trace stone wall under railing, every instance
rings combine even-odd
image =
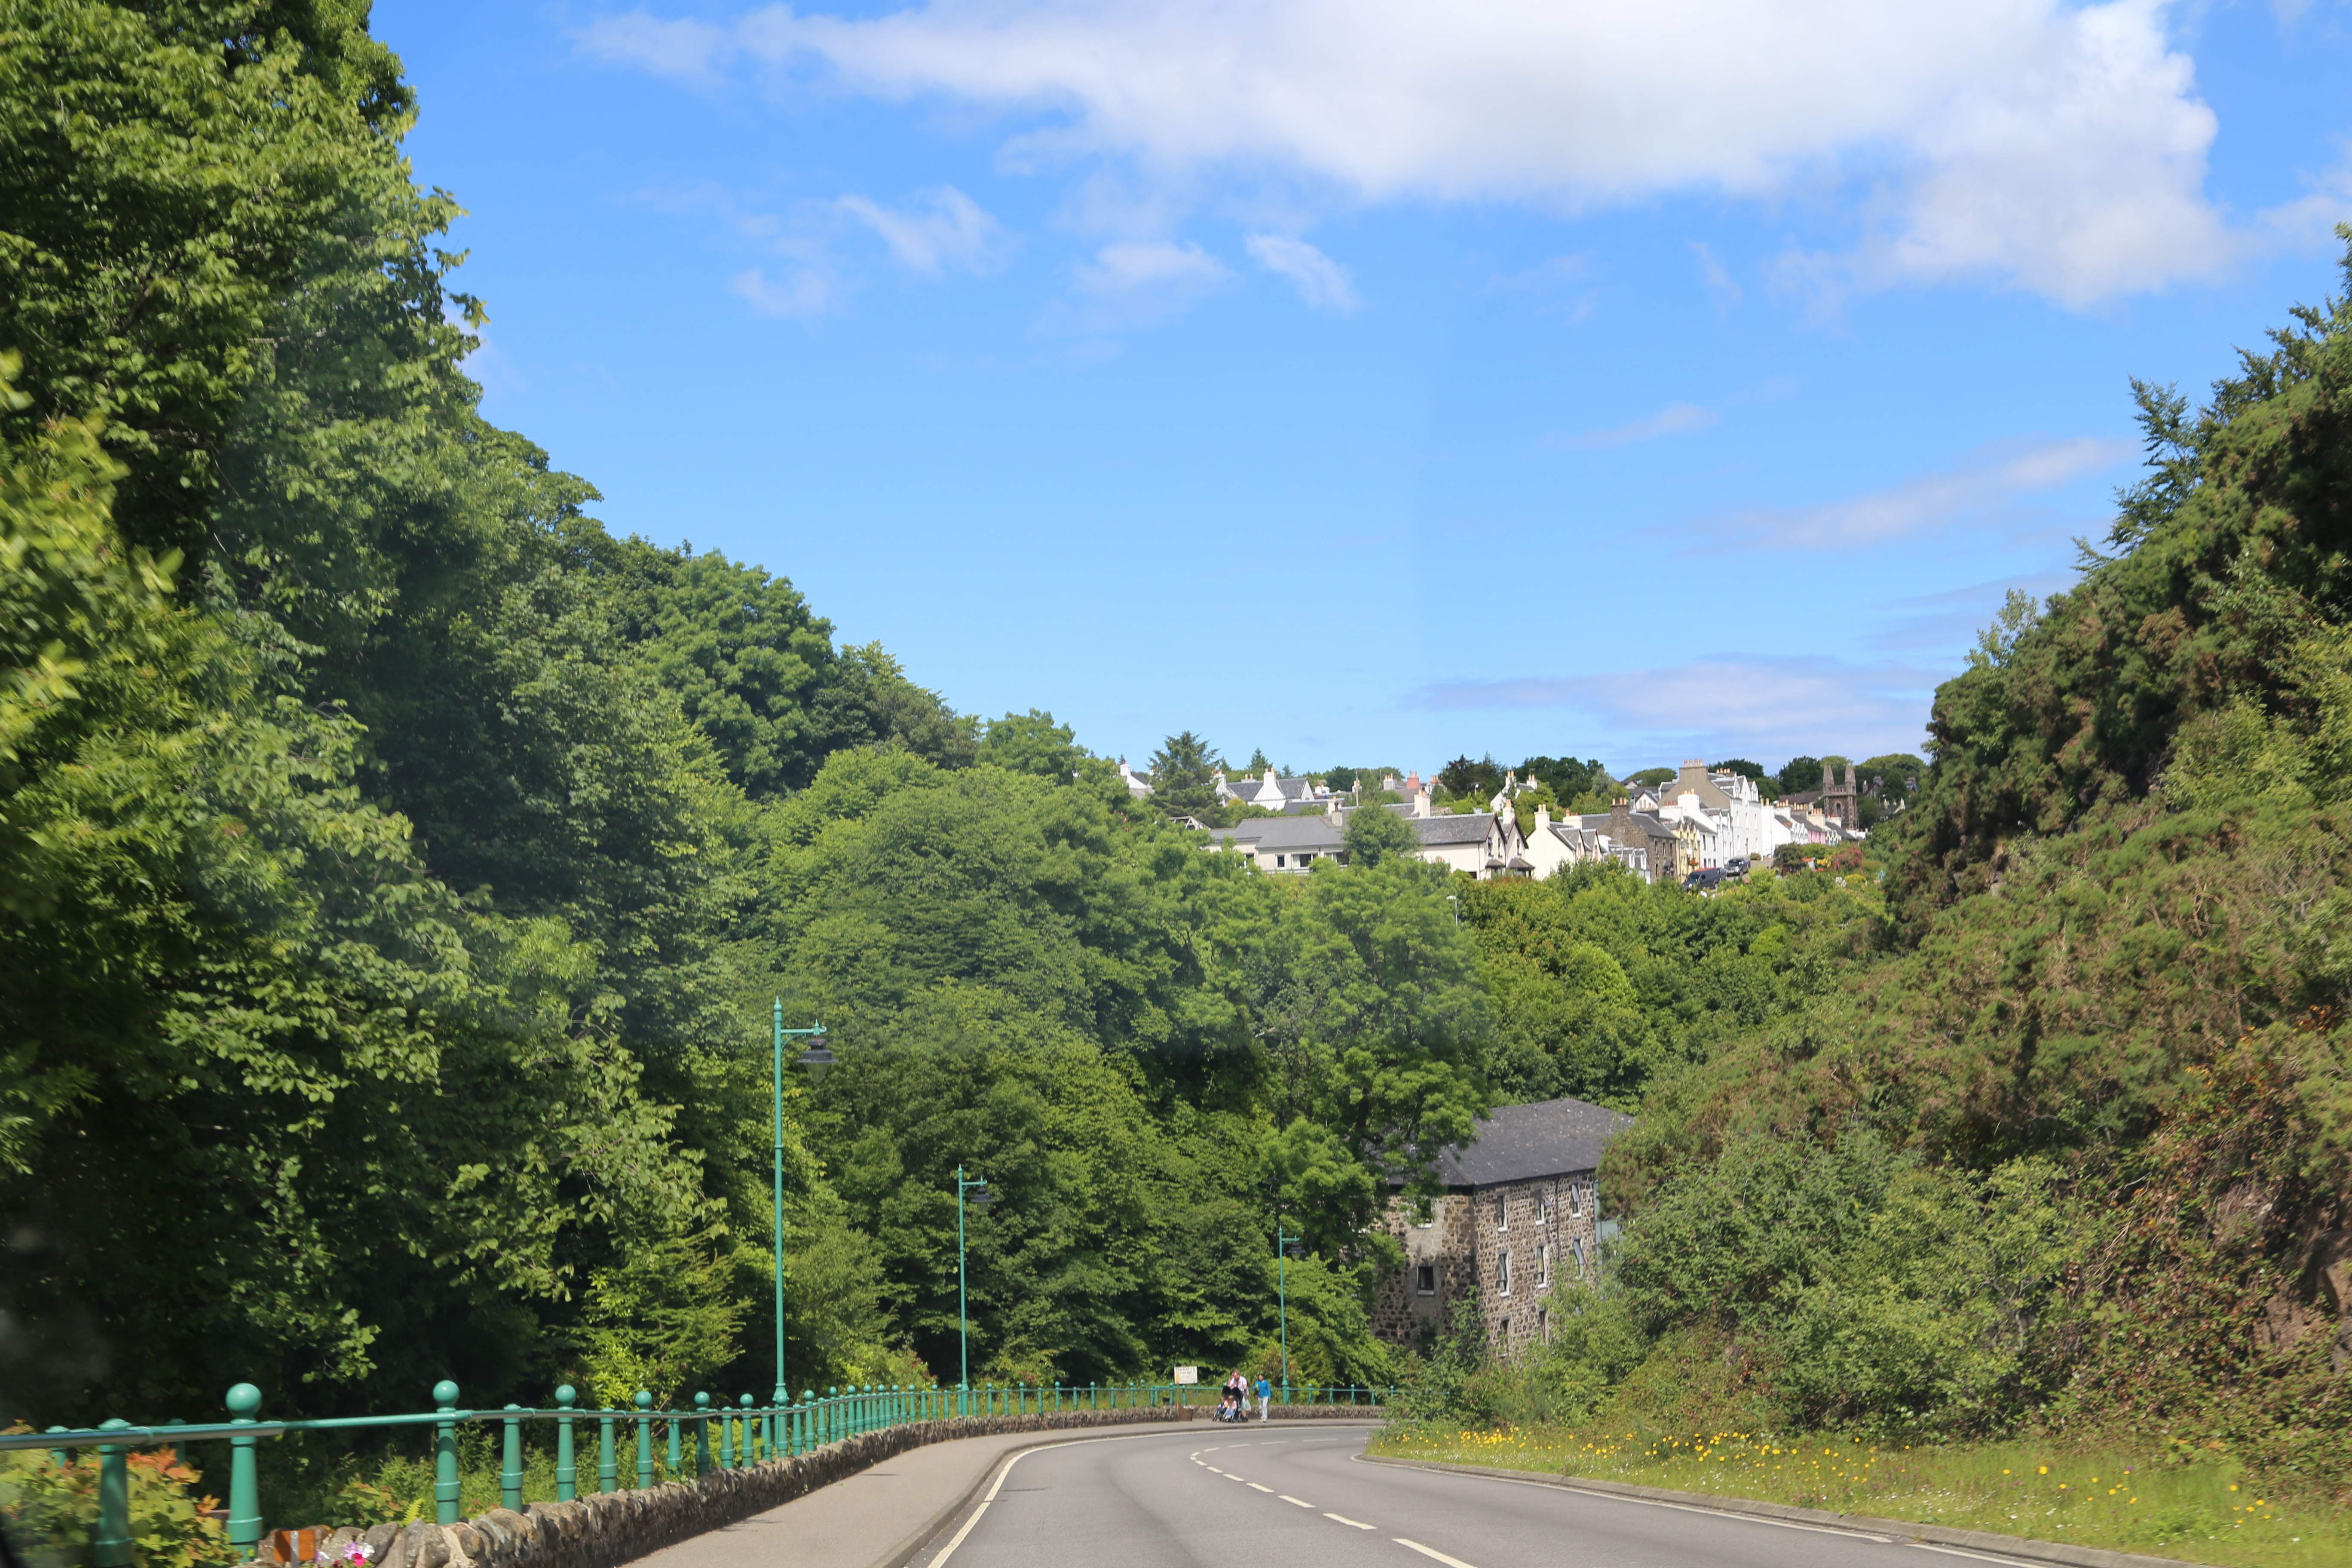
[[[1205,1407],[1164,1407],[961,1417],[899,1426],[866,1433],[805,1454],[738,1469],[716,1469],[693,1481],[583,1496],[573,1502],[534,1502],[520,1513],[502,1508],[450,1526],[425,1523],[278,1531],[265,1537],[257,1563],[266,1568],[302,1559],[343,1564],[343,1549],[355,1541],[369,1547],[368,1568],[614,1568],[709,1531],[740,1521],[914,1447],[947,1440],[995,1434],[1132,1426],[1208,1418]],[[1280,1411],[1277,1419],[1379,1419],[1381,1412],[1370,1406],[1289,1406]]]

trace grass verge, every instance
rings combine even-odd
[[[1630,1434],[1517,1427],[1485,1432],[1398,1426],[1374,1439],[1374,1454],[1574,1476],[1990,1531],[2241,1568],[2336,1568],[2352,1560],[2352,1521],[2341,1508],[2273,1498],[2221,1455],[2136,1455],[2116,1447],[2066,1447],[2030,1440],[1916,1447],[1879,1447],[1845,1437],[1789,1438],[1732,1432],[1655,1440]]]

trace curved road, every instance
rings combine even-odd
[[[998,1468],[984,1495],[911,1560],[926,1568],[1927,1568],[1934,1556],[2006,1563],[2015,1559],[1494,1479],[1372,1464],[1360,1459],[1370,1428],[1187,1426],[1178,1432],[1076,1442],[1024,1450]]]

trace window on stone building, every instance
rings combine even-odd
[[[1553,1195],[1549,1189],[1545,1189],[1538,1193],[1538,1226],[1549,1226],[1552,1222]]]
[[[1507,1191],[1497,1191],[1494,1196],[1494,1217],[1496,1229],[1499,1232],[1508,1230]]]
[[[1584,1244],[1580,1237],[1572,1242],[1572,1247],[1576,1268],[1580,1276],[1585,1270],[1587,1260]]]
[[[1538,1339],[1549,1341],[1548,1308],[1539,1305],[1537,1310],[1537,1334]]]
[[[1415,1287],[1418,1293],[1423,1295],[1435,1295],[1435,1271],[1433,1264],[1421,1264],[1416,1267]]]
[[[1552,1247],[1550,1243],[1545,1241],[1539,1248],[1539,1274],[1538,1283],[1539,1287],[1548,1287],[1551,1282]]]
[[[1569,1186],[1569,1211],[1570,1217],[1581,1217],[1582,1212],[1580,1184],[1572,1183]]]
[[[1511,1258],[1508,1250],[1503,1250],[1497,1254],[1496,1275],[1496,1289],[1499,1296],[1511,1294]]]

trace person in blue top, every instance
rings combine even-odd
[[[1255,1387],[1260,1408],[1260,1417],[1262,1422],[1269,1420],[1269,1408],[1272,1387],[1266,1377],[1262,1374],[1255,1383]]]

